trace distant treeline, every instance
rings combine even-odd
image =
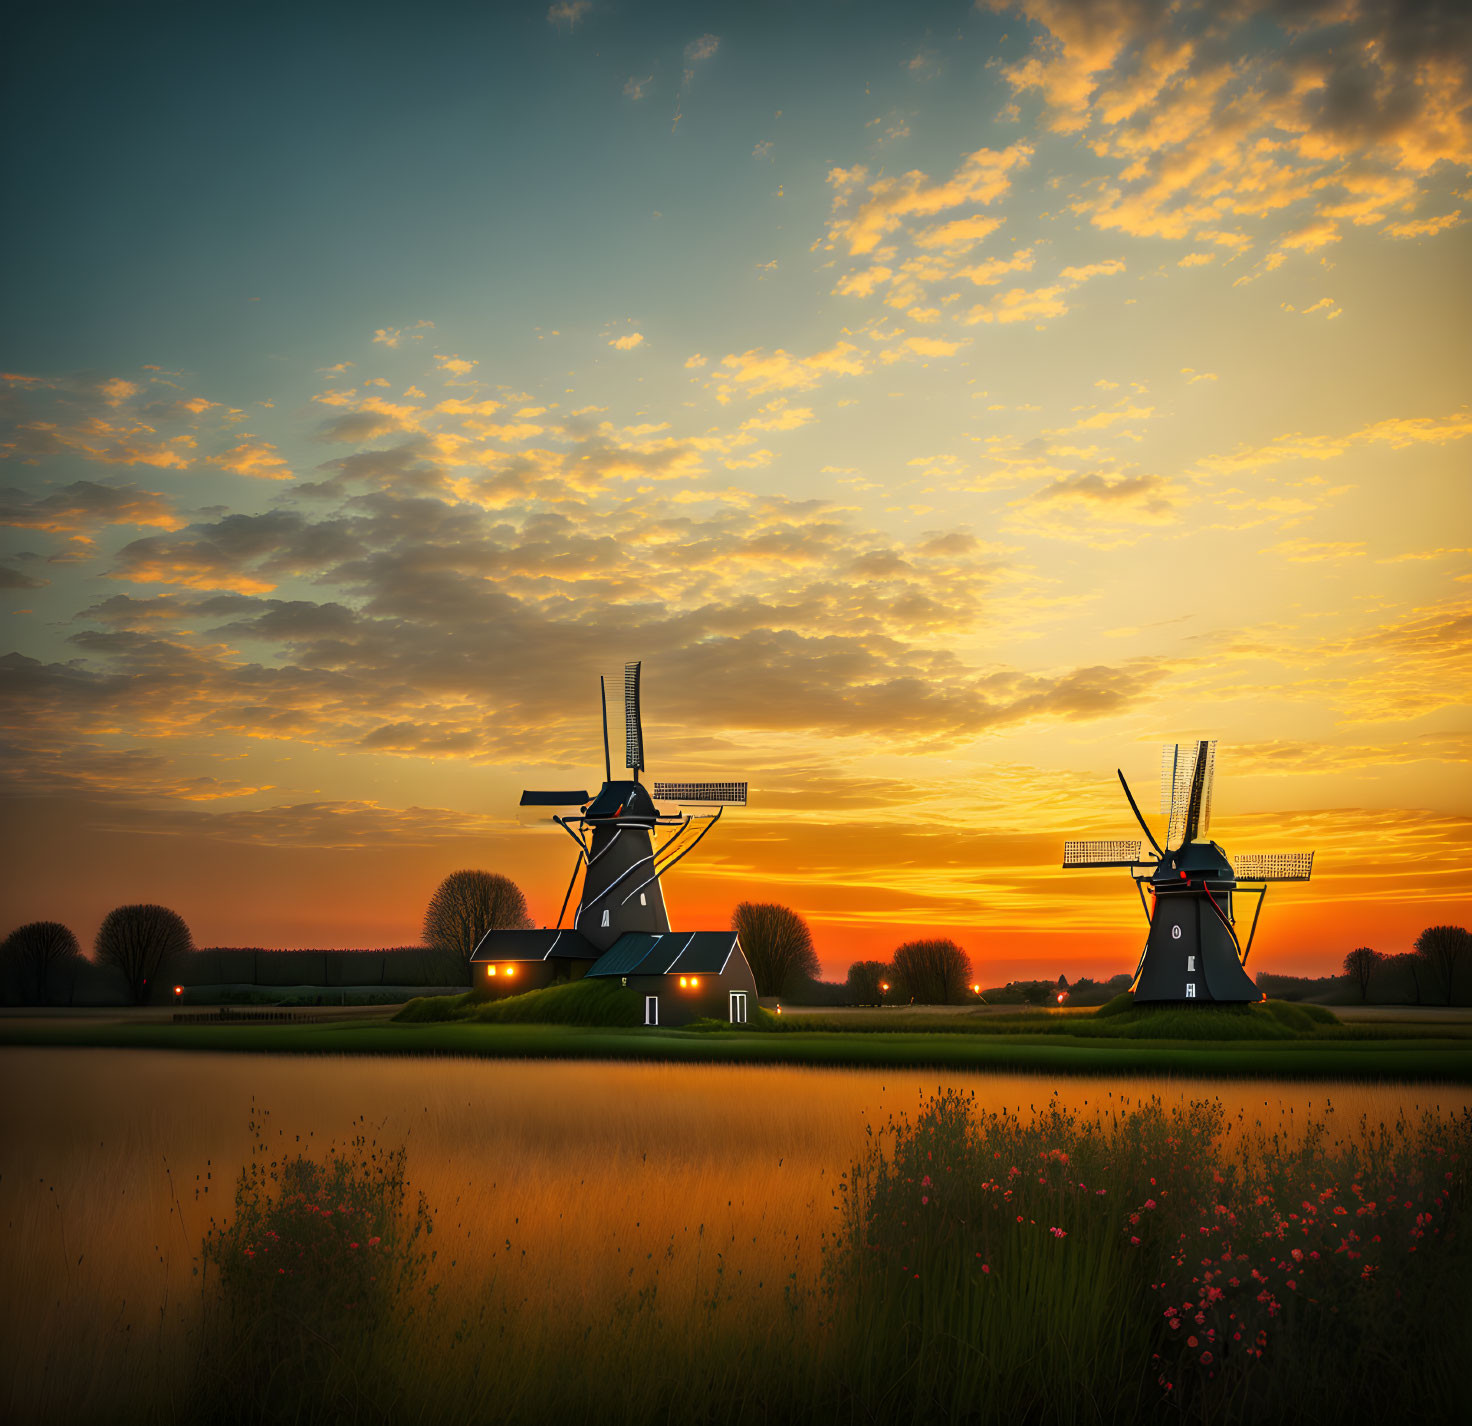
[[[464,984],[459,958],[421,945],[380,949],[276,950],[264,947],[195,949],[163,957],[135,999],[121,970],[78,954],[56,960],[42,981],[14,956],[0,956],[0,1004],[70,1006],[174,1003],[177,997],[187,1003],[278,998],[275,994],[249,995],[252,987],[268,992],[305,988],[316,991],[404,989],[417,994],[424,988],[446,988]],[[176,997],[175,987],[184,987],[184,996]],[[189,994],[202,989],[206,995]]]
[[[456,958],[422,945],[379,949],[274,950],[267,948],[202,948],[177,960],[178,972],[172,983],[188,986],[216,985],[309,986],[332,987],[450,985],[464,976]]]

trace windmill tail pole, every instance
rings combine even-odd
[[[1147,838],[1157,854],[1163,857],[1164,853],[1151,832],[1140,811],[1122,771],[1117,768],[1117,774],[1132,812]]]
[[[605,761],[606,781],[612,782],[611,765],[611,758],[607,720],[606,695],[606,686],[604,677],[600,675],[600,694],[602,717],[602,731],[605,754]]]
[[[1245,968],[1246,961],[1251,949],[1255,935],[1255,931],[1267,889],[1265,885],[1259,890],[1257,904],[1252,921],[1246,946],[1242,953],[1242,962]]]

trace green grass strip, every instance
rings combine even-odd
[[[1293,1040],[1215,1042],[1068,1039],[1064,1036],[1023,1034],[972,1036],[921,1033],[763,1032],[588,1028],[564,1025],[443,1023],[398,1024],[376,1019],[332,1023],[241,1025],[179,1025],[0,1020],[0,1045],[313,1054],[399,1054],[507,1058],[624,1059],[686,1063],[785,1064],[866,1068],[935,1068],[1092,1074],[1154,1074],[1282,1078],[1338,1078],[1472,1083],[1472,1043],[1454,1039]]]

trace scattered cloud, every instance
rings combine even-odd
[[[434,322],[429,320],[420,320],[409,329],[389,328],[378,328],[375,332],[371,341],[395,350],[405,341],[417,341],[422,340],[426,330],[434,327]]]
[[[1269,552],[1295,563],[1320,563],[1362,558],[1366,553],[1365,542],[1316,542],[1305,539],[1294,539],[1271,546]]]
[[[50,493],[34,492],[13,488],[0,490],[0,526],[35,529],[55,533],[70,533],[91,530],[101,526],[149,526],[169,530],[179,529],[184,523],[166,496],[128,484],[102,484],[80,479]]]
[[[1440,191],[1440,175],[1472,169],[1472,46],[1465,21],[1443,5],[1395,5],[1366,0],[1320,5],[1261,0],[1226,7],[1199,0],[1165,6],[1146,0],[1085,4],[1075,0],[984,0],[994,11],[1021,12],[1035,29],[1031,51],[1001,70],[1017,99],[1039,98],[1044,122],[1057,133],[1075,136],[1114,171],[1086,183],[1071,207],[1097,227],[1142,237],[1245,245],[1244,224],[1257,224],[1278,253],[1315,253],[1341,240],[1344,221],[1400,236],[1429,236],[1449,223],[1404,218],[1424,194]]]
[[[235,474],[255,478],[278,480],[291,479],[293,474],[287,461],[278,454],[275,446],[268,442],[247,437],[231,449],[210,458],[210,463]]]
[[[718,51],[720,40],[716,35],[708,33],[685,45],[684,56],[686,64],[691,66],[712,58]]]
[[[772,351],[757,349],[725,356],[710,380],[718,400],[724,404],[736,395],[763,395],[780,391],[811,389],[829,377],[861,375],[869,369],[866,353],[851,343],[840,341],[827,350],[800,359],[780,348]]]
[[[593,10],[591,0],[558,0],[547,10],[547,19],[549,23],[558,28],[574,29]]]
[[[1458,210],[1435,217],[1419,220],[1409,220],[1388,224],[1384,230],[1391,237],[1405,239],[1432,236],[1451,228],[1461,225],[1463,221],[1461,211]]]
[[[867,168],[831,169],[828,179],[834,198],[826,245],[842,249],[852,256],[870,255],[884,238],[915,218],[930,218],[961,205],[987,205],[1009,192],[1014,169],[1025,166],[1034,154],[1031,145],[1020,143],[1000,151],[983,148],[970,153],[950,177],[936,182],[917,169],[895,177],[880,175],[871,178]]]

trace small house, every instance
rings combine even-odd
[[[511,995],[582,977],[615,979],[640,995],[645,1026],[678,1026],[702,1017],[746,1024],[757,997],[754,977],[734,931],[707,932],[623,933],[602,953],[579,933],[572,930],[496,931],[485,937],[471,960],[476,989],[485,994]]]

